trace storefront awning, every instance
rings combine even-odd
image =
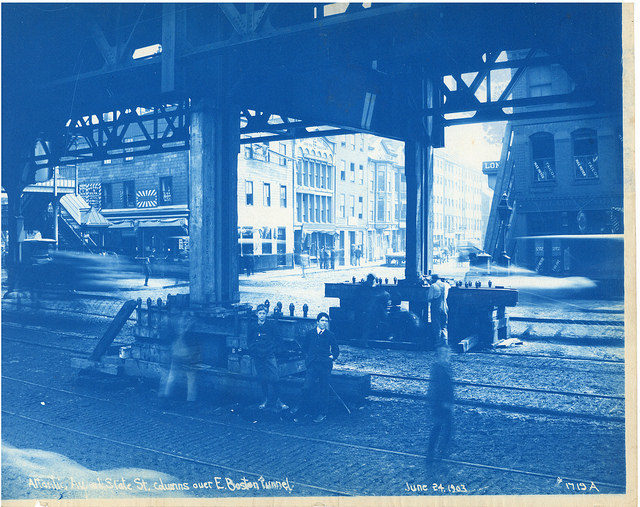
[[[149,219],[129,220],[125,220],[118,222],[112,221],[113,223],[109,228],[109,230],[125,229],[146,228],[180,227],[184,229],[187,225],[187,218],[177,218],[175,219]]]

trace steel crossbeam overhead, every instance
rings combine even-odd
[[[592,112],[606,109],[618,113],[621,109],[621,6],[614,4],[419,4],[269,4],[57,4],[55,10],[34,4],[2,4],[2,32],[3,124],[13,127],[3,129],[3,181],[9,182],[30,156],[23,140],[59,136],[69,118],[152,103],[169,104],[222,92],[238,112],[249,108],[299,120],[268,125],[261,135],[256,124],[240,128],[243,143],[317,135],[332,126],[331,135],[359,130],[391,138],[422,142],[425,120],[433,123],[437,139],[442,140],[446,125]],[[556,63],[576,85],[573,93],[513,101],[510,96],[526,68]],[[416,94],[425,75],[436,82],[437,96],[431,107],[424,108]],[[511,79],[505,89],[495,92],[495,71],[511,69]],[[114,156],[97,143],[78,156]],[[521,111],[522,106],[541,106],[534,111]],[[220,83],[228,78],[230,85],[223,90]]]
[[[99,160],[125,158],[131,156],[185,150],[189,148],[188,121],[189,104],[187,100],[172,104],[159,104],[145,107],[133,106],[111,111],[72,117],[68,122],[58,151],[52,152],[48,143],[44,143],[39,140],[38,144],[42,149],[33,152],[31,161],[39,167],[73,164]]]

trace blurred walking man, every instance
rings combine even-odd
[[[436,360],[431,369],[428,397],[432,415],[433,423],[429,439],[427,454],[427,463],[433,462],[436,457],[436,449],[438,452],[438,458],[445,457],[451,440],[453,420],[453,403],[454,399],[452,375],[450,365],[450,350],[448,346],[439,346],[436,352]]]

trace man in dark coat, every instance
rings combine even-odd
[[[264,305],[258,305],[256,312],[257,319],[251,321],[248,330],[247,339],[249,351],[253,360],[264,398],[258,408],[263,409],[269,405],[281,410],[289,408],[279,400],[279,377],[277,361],[275,356],[280,346],[280,337],[273,323],[266,320],[267,310]]]
[[[433,419],[433,426],[430,435],[427,454],[427,461],[432,462],[435,457],[436,447],[440,439],[439,452],[440,457],[445,457],[451,439],[453,420],[453,404],[454,398],[452,374],[449,361],[450,351],[449,346],[439,346],[436,352],[436,360],[431,369],[428,397]]]
[[[305,356],[306,374],[302,395],[302,409],[309,413],[315,410],[316,414],[314,422],[321,422],[325,420],[328,406],[329,380],[334,360],[339,356],[339,349],[335,334],[328,329],[329,323],[329,317],[327,313],[322,312],[317,315],[316,326],[304,335],[301,345],[302,350]],[[317,397],[316,403],[311,404],[314,397],[314,390]],[[316,392],[315,387],[316,380],[319,384]]]

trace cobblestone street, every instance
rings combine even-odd
[[[410,378],[427,375],[434,353],[344,347],[335,370],[373,373],[372,387],[376,393],[349,415],[335,402],[326,424],[296,423],[261,414],[237,400],[207,398],[191,409],[178,402],[163,407],[157,401],[157,385],[122,382],[110,377],[80,378],[70,365],[69,355],[90,352],[110,319],[126,297],[163,297],[177,290],[155,284],[149,289],[123,291],[114,298],[82,295],[56,300],[43,296],[39,311],[30,310],[28,297],[17,307],[14,297],[3,302],[3,489],[7,498],[63,498],[143,496],[381,495],[450,494],[469,494],[550,493],[579,494],[568,489],[567,481],[584,482],[601,492],[620,492],[624,482],[624,404],[616,400],[624,395],[624,354],[621,326],[609,345],[589,346],[556,341],[527,341],[521,346],[504,350],[454,355],[452,365],[456,381],[455,436],[449,463],[426,465],[424,457],[431,416],[423,398],[427,384]],[[251,303],[294,299],[309,304],[311,313],[335,304],[322,297],[322,280],[343,280],[348,275],[363,277],[369,270],[384,278],[398,275],[398,268],[364,267],[357,270],[309,273],[304,280],[297,274],[284,272],[241,279],[242,300]],[[617,302],[564,301],[564,319],[622,319]],[[52,489],[56,482],[30,487],[29,477],[48,477],[53,471],[67,489]],[[550,390],[601,394],[610,398],[590,398],[552,394]],[[82,478],[94,489],[70,488],[69,477]],[[126,326],[115,341],[121,345],[130,340],[131,328]],[[525,387],[525,392],[497,389],[491,385]],[[459,486],[457,493],[438,489],[438,484]],[[512,315],[527,316],[526,306],[513,308]],[[407,377],[403,381],[386,375]],[[427,492],[416,487],[427,484]]]

